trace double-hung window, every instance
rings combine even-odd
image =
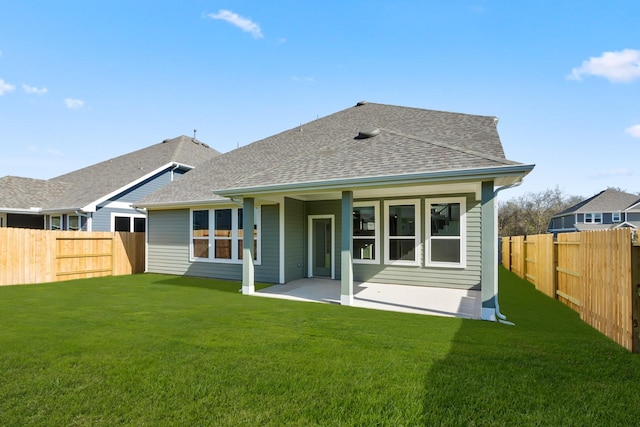
[[[58,215],[56,216],[51,216],[50,219],[50,229],[53,230],[63,230],[62,225],[63,227],[62,220],[62,216]]]
[[[199,210],[195,209],[191,211],[191,259],[221,262],[241,262],[243,255],[243,208],[228,208],[204,209]],[[253,229],[254,245],[254,258],[258,263],[260,258],[258,250],[260,209],[256,208],[254,216],[255,220]]]
[[[584,218],[584,223],[589,223],[598,224],[602,223],[602,213],[585,213]]]
[[[420,266],[420,201],[416,199],[409,200],[397,200],[385,201],[384,205],[385,215],[385,263],[392,264],[413,265]]]
[[[621,222],[621,212],[613,212],[612,215],[612,221],[613,223],[617,223]]]
[[[466,264],[466,204],[464,198],[450,198],[446,199],[426,200],[426,209],[429,214],[426,219],[426,239],[425,266],[455,267],[464,268]]]
[[[355,202],[353,208],[353,263],[379,263],[380,256],[379,253],[379,202]]]

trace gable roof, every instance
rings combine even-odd
[[[190,169],[220,154],[220,153],[199,141],[185,136],[180,136],[81,169],[47,180],[35,180],[27,178],[5,177],[12,187],[0,187],[0,201],[5,201],[8,208],[21,206],[38,207],[44,210],[67,209],[80,209],[134,185],[173,165],[186,169]]]
[[[612,189],[606,189],[595,195],[580,202],[553,216],[556,217],[563,216],[569,214],[601,212],[616,212],[625,210],[640,202],[640,196]]]
[[[182,204],[224,199],[219,193],[270,186],[312,185],[323,182],[353,181],[415,174],[450,173],[454,171],[514,167],[524,167],[527,173],[533,166],[507,160],[497,133],[495,117],[463,114],[371,103],[358,103],[357,105],[237,149],[212,159],[184,178],[168,185],[140,201],[139,206]],[[358,137],[360,132],[377,129],[377,135],[368,138]]]

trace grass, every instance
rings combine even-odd
[[[541,294],[509,272],[500,269],[501,307],[516,327],[494,323],[369,310],[346,307],[241,296],[238,283],[152,274],[0,288],[0,425],[92,426],[133,425],[292,425],[379,426],[446,425],[635,425],[640,417],[640,360],[581,321],[574,312]]]

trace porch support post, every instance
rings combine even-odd
[[[243,240],[242,287],[242,293],[245,295],[249,295],[254,294],[255,290],[254,281],[254,206],[254,198],[243,198]]]
[[[352,253],[353,217],[353,191],[342,191],[342,198],[341,233],[341,305],[353,305],[353,274]]]
[[[497,261],[495,248],[498,236],[497,235],[496,210],[495,201],[494,185],[493,181],[482,182],[481,193],[481,232],[482,240],[481,247],[482,259],[481,282],[481,291],[482,305],[481,316],[482,320],[497,321],[497,305],[498,287],[496,271]]]

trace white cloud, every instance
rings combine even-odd
[[[625,49],[617,52],[605,52],[599,57],[592,57],[582,63],[580,67],[574,68],[571,73],[567,78],[571,80],[581,80],[583,75],[592,75],[605,78],[612,82],[629,82],[640,77],[640,50],[630,49]]]
[[[629,169],[625,168],[613,168],[615,169],[603,170],[598,172],[590,177],[597,179],[608,178],[619,176],[629,176],[633,175],[633,171]]]
[[[23,88],[25,92],[29,94],[33,94],[42,95],[48,92],[48,89],[45,87],[39,88],[25,84],[22,84]]]
[[[292,76],[291,79],[295,81],[302,82],[311,82],[309,83],[315,82],[315,79],[312,77],[306,77]]]
[[[635,138],[640,138],[640,124],[636,125],[634,125],[625,129],[625,132]]]
[[[0,96],[4,95],[6,93],[13,91],[15,88],[15,86],[6,82],[2,79],[0,77]]]
[[[83,107],[84,105],[84,101],[79,99],[66,98],[64,101],[65,105],[70,109],[78,109]]]
[[[211,13],[206,15],[212,19],[225,21],[241,29],[242,31],[250,33],[255,39],[259,39],[264,37],[260,27],[258,24],[233,12],[226,10],[220,10],[216,13]]]

